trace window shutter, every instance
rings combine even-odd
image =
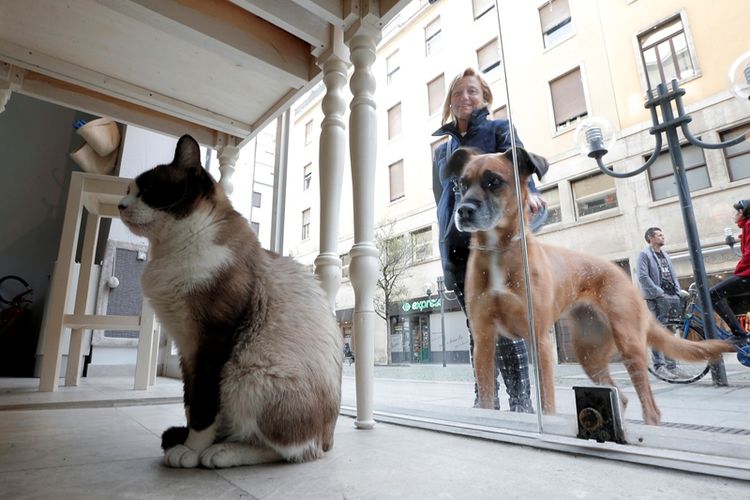
[[[403,165],[403,161],[399,161],[389,166],[390,188],[390,196],[391,202],[404,196],[404,184]]]
[[[550,0],[549,3],[539,8],[539,11],[542,28],[542,32],[546,33],[566,19],[570,17],[570,11],[568,3],[568,0]]]
[[[440,75],[439,77],[428,83],[428,98],[429,114],[432,115],[438,112],[442,109],[443,102],[445,98],[445,92],[444,75]]]
[[[555,122],[558,126],[583,114],[587,111],[584,95],[580,69],[576,69],[550,82],[550,87],[552,98],[555,118]]]

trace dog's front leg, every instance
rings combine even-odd
[[[471,332],[474,342],[473,354],[475,377],[477,385],[478,401],[481,408],[491,409],[494,408],[494,400],[496,396],[495,365],[495,334],[493,325],[489,322],[483,322],[480,318],[476,318],[476,323],[471,323]]]

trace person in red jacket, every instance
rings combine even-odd
[[[737,264],[733,275],[714,286],[710,291],[711,300],[715,311],[727,324],[734,335],[744,336],[745,332],[728,303],[726,298],[750,294],[750,200],[742,200],[732,205],[736,211],[734,216],[735,222],[741,230],[740,241],[742,256]]]

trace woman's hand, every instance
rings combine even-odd
[[[532,214],[535,214],[547,206],[546,200],[538,193],[529,193],[527,200],[528,207]]]

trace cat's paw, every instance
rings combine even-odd
[[[175,446],[184,444],[188,436],[189,431],[187,427],[175,427],[177,426],[169,428],[163,432],[161,444],[162,449],[166,451]]]
[[[200,461],[203,466],[207,468],[222,468],[231,467],[239,464],[237,460],[237,453],[234,451],[233,446],[223,443],[219,443],[211,446],[205,450],[200,454]]]
[[[165,451],[164,456],[164,464],[170,467],[179,468],[194,468],[198,466],[200,458],[199,453],[183,445],[177,445]]]

